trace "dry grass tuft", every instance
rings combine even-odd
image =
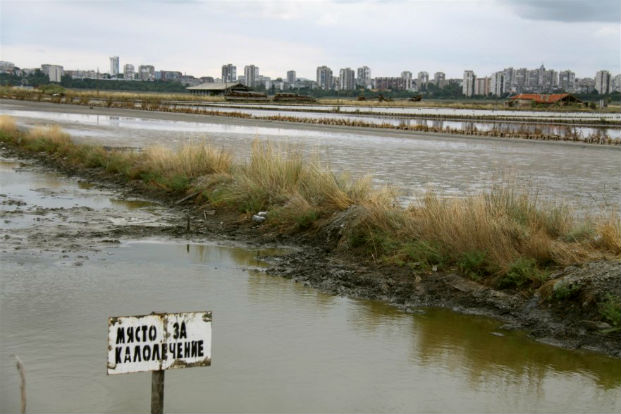
[[[17,125],[14,118],[10,116],[6,115],[0,115],[0,131],[11,134],[17,132]]]
[[[232,164],[232,157],[230,153],[221,149],[216,148],[210,145],[201,144],[193,145],[182,145],[179,149],[174,150],[161,146],[156,146],[145,149],[142,162],[144,167],[152,171],[157,171],[166,175],[181,175],[192,178],[215,173],[224,173],[229,172]]]

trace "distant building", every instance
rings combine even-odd
[[[487,77],[483,77],[485,78],[479,78],[475,79],[475,84],[474,95],[483,96],[487,96],[490,94],[491,88],[491,78]]]
[[[404,81],[404,88],[407,90],[413,89],[413,83],[412,72],[408,71],[405,71],[401,72],[401,77]]]
[[[258,67],[254,65],[248,65],[244,67],[244,84],[250,87],[254,87],[258,84],[259,74],[259,67]]]
[[[400,77],[379,77],[375,79],[375,89],[382,90],[405,90],[405,82],[404,78]]]
[[[120,72],[119,71],[119,58],[118,56],[114,56],[109,58],[110,60],[110,74],[112,77],[116,77]]]
[[[583,103],[579,99],[568,93],[558,94],[542,94],[535,93],[531,94],[521,94],[510,97],[508,103],[510,107],[515,105],[522,106],[532,106],[533,104],[548,105],[566,105]]]
[[[15,70],[15,66],[12,62],[4,61],[0,61],[0,73],[11,73]]]
[[[289,85],[293,85],[295,84],[297,79],[296,72],[295,70],[290,70],[288,71],[287,72],[287,82]]]
[[[60,83],[64,72],[63,66],[59,65],[42,64],[41,67],[41,71],[48,76],[50,82],[55,82]]]
[[[138,68],[138,76],[140,80],[147,81],[151,81],[155,80],[155,69],[153,65],[140,65]]]
[[[559,88],[567,92],[573,92],[575,88],[575,73],[570,70],[567,70],[559,72]]]
[[[511,84],[511,91],[521,92],[525,89],[528,72],[527,68],[522,68],[515,70],[513,80]]]
[[[370,88],[372,84],[371,69],[367,66],[362,66],[357,69],[357,76],[356,81],[358,86],[366,88]]]
[[[494,73],[491,77],[490,86],[490,93],[496,96],[502,96],[505,92],[504,88],[505,84],[504,79],[504,71],[499,71]]]
[[[96,71],[92,70],[76,70],[68,71],[70,70],[66,71],[65,70],[65,74],[69,76],[73,79],[97,79],[98,75]]]
[[[165,81],[180,81],[183,75],[181,72],[177,71],[160,71],[160,80]]]
[[[594,89],[600,94],[606,94],[610,93],[611,76],[609,71],[605,70],[601,70],[596,73]]]
[[[539,84],[540,78],[540,71],[539,69],[536,69],[532,70],[528,70],[527,73],[525,88],[529,91],[537,91],[539,88],[540,82]]]
[[[233,82],[237,81],[236,67],[232,64],[226,64],[222,66],[222,81],[226,83],[227,82]]]
[[[425,90],[426,86],[429,81],[429,76],[428,72],[422,71],[418,73],[417,80],[416,84],[419,91],[421,90]]]
[[[503,89],[503,93],[505,93],[513,91],[515,86],[514,84],[514,80],[515,72],[512,66],[508,68],[506,68],[502,71],[503,73],[503,83],[504,81]]]
[[[621,92],[621,74],[618,74],[612,78],[611,85],[611,92]]]
[[[546,91],[551,91],[558,88],[559,79],[557,71],[551,70],[545,70],[543,73],[543,82],[539,85],[541,90]]]
[[[318,85],[321,89],[328,90],[332,89],[333,81],[333,76],[332,71],[329,67],[325,66],[317,67],[316,76],[316,80]]]
[[[434,75],[433,82],[437,87],[441,88],[445,87],[447,83],[446,78],[446,76],[444,72],[435,72]]]
[[[339,72],[339,90],[355,90],[355,71],[350,68],[342,68]]]
[[[198,95],[226,95],[234,93],[239,93],[248,92],[251,90],[246,86],[239,82],[210,82],[208,83],[204,83],[199,85],[186,88],[190,93]]]
[[[475,93],[475,83],[476,77],[475,73],[471,70],[464,71],[462,87],[462,93],[467,97],[472,97]]]
[[[595,80],[592,78],[579,78],[581,79],[576,79],[575,86],[575,92],[578,93],[585,94],[590,93],[594,90],[595,86]]]
[[[133,80],[135,77],[135,68],[133,64],[125,64],[123,68],[124,78],[124,79],[129,80]]]

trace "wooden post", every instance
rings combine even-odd
[[[152,371],[152,380],[151,403],[151,414],[163,414],[164,400],[164,378],[165,370]]]
[[[21,414],[25,414],[26,410],[26,388],[25,390],[26,385],[24,369],[23,364],[20,358],[16,355],[14,355],[16,360],[16,366],[18,371],[20,375],[20,383],[21,405]]]

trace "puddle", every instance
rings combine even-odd
[[[493,412],[512,410],[523,412],[616,412],[620,409],[621,365],[618,360],[592,354],[567,351],[530,341],[518,333],[499,331],[499,322],[432,309],[416,315],[403,313],[381,303],[329,296],[284,279],[264,274],[260,258],[273,252],[208,244],[189,244],[172,241],[133,241],[90,255],[80,266],[39,256],[33,261],[21,252],[21,264],[15,255],[3,259],[1,306],[0,367],[6,374],[15,371],[11,353],[19,353],[28,373],[29,412],[109,412],[148,412],[150,374],[105,375],[106,320],[108,316],[198,310],[213,310],[213,358],[212,367],[167,371],[165,410],[180,412]],[[17,375],[2,375],[0,393],[5,410],[18,410]]]

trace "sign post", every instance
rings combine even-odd
[[[108,319],[108,352],[107,371],[109,375],[152,371],[151,413],[163,413],[164,389],[164,373],[165,369],[195,367],[211,365],[211,312],[186,312],[163,314],[153,313],[149,315],[112,317]]]

